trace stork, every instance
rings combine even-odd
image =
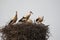
[[[39,24],[43,22],[44,16],[42,17],[38,17],[36,20],[37,23]]]
[[[9,23],[10,24],[12,24],[16,23],[17,19],[17,12],[16,10],[16,14],[13,18]]]
[[[30,12],[21,18],[18,22],[25,22],[30,18],[31,14],[33,14],[31,10]]]

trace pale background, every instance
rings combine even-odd
[[[60,40],[60,24],[59,26],[60,22],[60,17],[59,19],[60,15],[60,0],[0,0],[0,27],[1,27],[7,24],[12,17],[14,16],[16,11],[18,11],[18,17],[19,19],[27,12],[31,10],[34,14],[31,16],[31,19],[36,19],[38,15],[39,16],[44,16],[44,22],[47,26],[47,24],[51,25],[49,26],[50,30],[50,36],[48,40]],[[1,40],[1,37],[0,39]]]

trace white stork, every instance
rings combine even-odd
[[[42,17],[38,17],[36,20],[37,23],[39,24],[43,22],[44,16]]]
[[[13,18],[9,23],[10,24],[14,24],[17,20],[17,12],[16,10],[16,14]]]
[[[30,18],[31,14],[33,14],[31,10],[30,12],[21,18],[18,22],[25,22]]]

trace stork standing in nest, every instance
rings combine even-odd
[[[37,23],[40,24],[43,22],[44,16],[42,17],[38,17],[36,20]]]
[[[30,12],[21,18],[18,22],[28,22],[26,21],[30,18],[31,14],[33,14],[31,10]]]
[[[16,10],[16,14],[13,18],[9,23],[10,24],[12,24],[16,23],[17,19],[17,12]]]

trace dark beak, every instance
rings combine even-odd
[[[34,12],[30,11],[31,14],[34,14],[32,13]]]

